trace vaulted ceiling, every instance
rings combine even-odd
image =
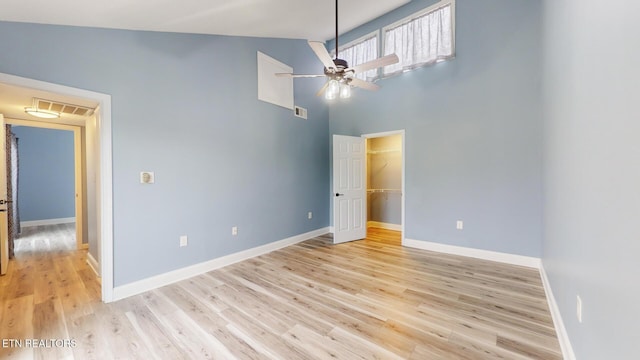
[[[329,0],[122,0],[94,0],[88,1],[66,0],[0,0],[0,21],[7,21],[120,29],[242,36],[321,40],[328,40],[335,37],[335,0]],[[339,31],[344,33],[405,4],[411,0],[342,0],[339,4]],[[73,99],[57,94],[46,93],[0,84],[0,112],[8,117],[25,118],[24,107],[31,105],[34,97],[91,107],[96,105],[81,99]],[[55,121],[81,125],[85,120],[74,115],[63,114],[61,119]]]
[[[88,1],[66,0],[0,0],[0,20],[11,21],[109,28],[207,34],[323,40],[334,38],[334,22],[335,0],[145,0],[94,0]],[[346,32],[411,1],[409,0],[341,0],[340,5],[340,32]]]

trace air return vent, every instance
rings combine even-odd
[[[307,109],[297,106],[295,106],[294,111],[294,115],[297,117],[304,118],[302,119],[307,119]]]
[[[38,109],[54,111],[63,114],[82,116],[88,116],[93,115],[94,109],[77,105],[63,103],[49,100],[34,98],[35,105]]]

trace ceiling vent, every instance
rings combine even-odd
[[[95,109],[81,106],[77,105],[69,104],[44,99],[34,98],[34,104],[37,109],[43,110],[47,110],[57,112],[61,114],[75,115],[80,116],[88,116],[92,115]]]

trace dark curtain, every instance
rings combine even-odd
[[[11,125],[6,125],[6,143],[7,165],[7,190],[8,210],[9,253],[9,257],[14,258],[14,242],[21,231],[20,226],[20,222],[18,208],[18,167],[19,163],[18,152],[18,139],[11,130]]]

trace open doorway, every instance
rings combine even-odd
[[[405,165],[404,152],[405,134],[404,130],[362,135],[358,137],[333,134],[332,198],[333,222],[332,232],[334,244],[367,238],[368,226],[395,232],[397,246],[404,243],[405,201]],[[383,195],[379,198],[374,198],[375,195]],[[380,177],[383,172],[386,176]],[[370,201],[374,206],[369,206]]]
[[[87,211],[86,203],[89,196],[96,197],[95,192],[86,194],[86,145],[83,139],[84,127],[61,124],[11,118],[5,118],[7,130],[23,140],[18,145],[19,169],[9,169],[12,173],[17,170],[19,178],[18,184],[8,183],[8,187],[13,188],[18,185],[18,198],[13,205],[18,205],[22,226],[26,228],[33,226],[67,224],[73,223],[75,232],[75,249],[88,249],[87,224],[87,216],[95,216],[95,211]],[[7,179],[13,180],[15,173]]]
[[[95,112],[90,122],[84,119],[75,122],[67,117],[60,117],[58,124],[73,125],[79,128],[74,133],[74,139],[79,139],[77,143],[85,141],[93,141],[93,146],[88,146],[84,156],[95,159],[93,172],[89,171],[94,176],[87,176],[86,166],[80,176],[90,179],[82,185],[84,193],[91,186],[96,195],[92,205],[84,201],[79,202],[84,208],[78,211],[93,221],[88,221],[86,226],[82,225],[82,234],[78,235],[77,239],[88,239],[90,253],[94,255],[95,261],[92,266],[99,271],[103,283],[97,289],[97,296],[107,303],[113,300],[113,227],[112,202],[112,161],[111,138],[111,100],[109,95],[94,92],[16,76],[0,73],[0,87],[5,90],[9,89],[12,91],[1,91],[3,96],[0,102],[0,114],[4,113],[6,118],[20,119],[24,118],[25,106],[20,102],[14,101],[18,95],[23,96],[45,98],[53,96],[62,102],[73,103],[63,99],[83,99],[94,103]],[[96,209],[93,216],[86,216],[86,206]],[[96,238],[92,239],[85,234],[94,233]],[[80,158],[83,164],[89,164],[86,158]],[[92,232],[88,230],[92,223],[96,230]],[[90,127],[94,131],[92,135],[87,132]]]
[[[374,237],[379,234],[388,239],[394,239],[397,245],[401,245],[404,237],[404,130],[364,135],[366,139],[366,155],[367,209],[367,237]]]
[[[76,202],[87,198],[82,186],[75,181],[83,171],[76,162],[76,149],[73,130],[57,129],[44,127],[17,125],[12,124],[12,119],[6,119],[8,139],[12,139],[11,158],[8,157],[8,170],[7,184],[12,193],[9,226],[10,248],[14,248],[9,256],[44,252],[68,251],[87,248],[87,239],[82,236],[84,217],[82,213],[76,214],[77,210],[82,209]]]

